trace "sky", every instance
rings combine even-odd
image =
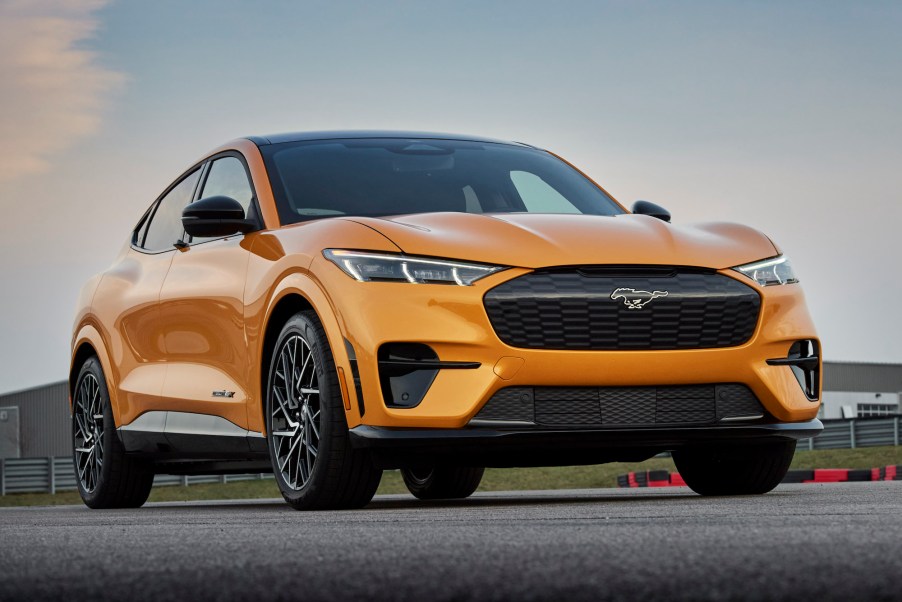
[[[875,1],[682,1],[501,2],[459,1],[304,2],[37,0],[0,0],[0,357],[0,393],[66,379],[76,298],[83,281],[110,265],[148,204],[185,168],[220,143],[245,135],[324,129],[405,129],[465,133],[528,142],[565,156],[627,205],[644,198],[669,208],[677,224],[725,220],[748,224],[770,235],[793,261],[829,360],[902,362],[902,245],[902,3]]]

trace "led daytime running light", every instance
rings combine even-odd
[[[788,259],[784,255],[732,268],[758,283],[761,286],[769,286],[790,284],[799,282]]]
[[[405,282],[415,284],[451,284],[468,287],[481,278],[506,268],[498,266],[475,264],[395,254],[372,253],[335,249],[327,249],[322,252],[326,258],[334,263],[351,277],[359,281]]]

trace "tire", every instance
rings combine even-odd
[[[77,487],[82,499],[87,506],[93,509],[126,508],[137,508],[145,503],[150,493],[154,478],[153,466],[149,463],[128,456],[117,434],[106,381],[100,364],[96,357],[90,357],[81,365],[73,395],[72,415],[73,457]]]
[[[714,496],[754,495],[767,493],[776,487],[786,475],[793,457],[796,445],[796,441],[781,441],[766,444],[726,447],[690,448],[673,451],[673,458],[679,473],[690,488],[701,495]]]
[[[315,312],[305,311],[294,315],[283,327],[275,346],[268,375],[265,406],[267,435],[271,460],[276,481],[286,502],[297,510],[349,509],[363,507],[372,500],[381,479],[382,471],[375,467],[368,453],[351,447],[344,407],[334,362],[324,330]]]
[[[400,471],[404,482],[411,494],[422,500],[451,499],[461,499],[466,498],[473,494],[478,487],[484,474],[484,468],[442,466],[438,467],[418,468],[405,468]]]

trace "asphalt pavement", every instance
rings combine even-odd
[[[775,600],[902,599],[902,482],[785,485],[765,496],[702,499],[683,488],[486,493],[454,503],[424,503],[407,496],[380,496],[361,511],[302,513],[291,510],[279,500],[150,504],[137,511],[94,511],[77,506],[0,509],[0,600],[191,600],[411,600],[429,602],[460,600],[679,600],[724,599]]]

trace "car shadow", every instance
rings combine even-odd
[[[688,491],[683,491],[666,494],[646,492],[628,494],[613,494],[609,492],[603,492],[588,494],[582,491],[578,493],[547,494],[530,492],[522,495],[517,495],[510,492],[488,492],[459,500],[422,500],[406,496],[389,499],[375,499],[365,508],[369,510],[384,509],[388,510],[427,508],[530,506],[547,505],[585,505],[614,502],[631,502],[682,499],[698,496]]]
[[[560,493],[536,492],[483,492],[461,500],[420,500],[408,494],[397,494],[378,496],[361,510],[368,511],[384,511],[430,509],[533,506],[587,505],[605,503],[630,503],[695,499],[705,499],[684,488],[666,491],[607,489],[589,493],[584,490]],[[253,500],[181,501],[156,502],[145,505],[146,509],[223,511],[231,511],[244,509],[258,511],[282,511],[291,509],[281,498]]]

